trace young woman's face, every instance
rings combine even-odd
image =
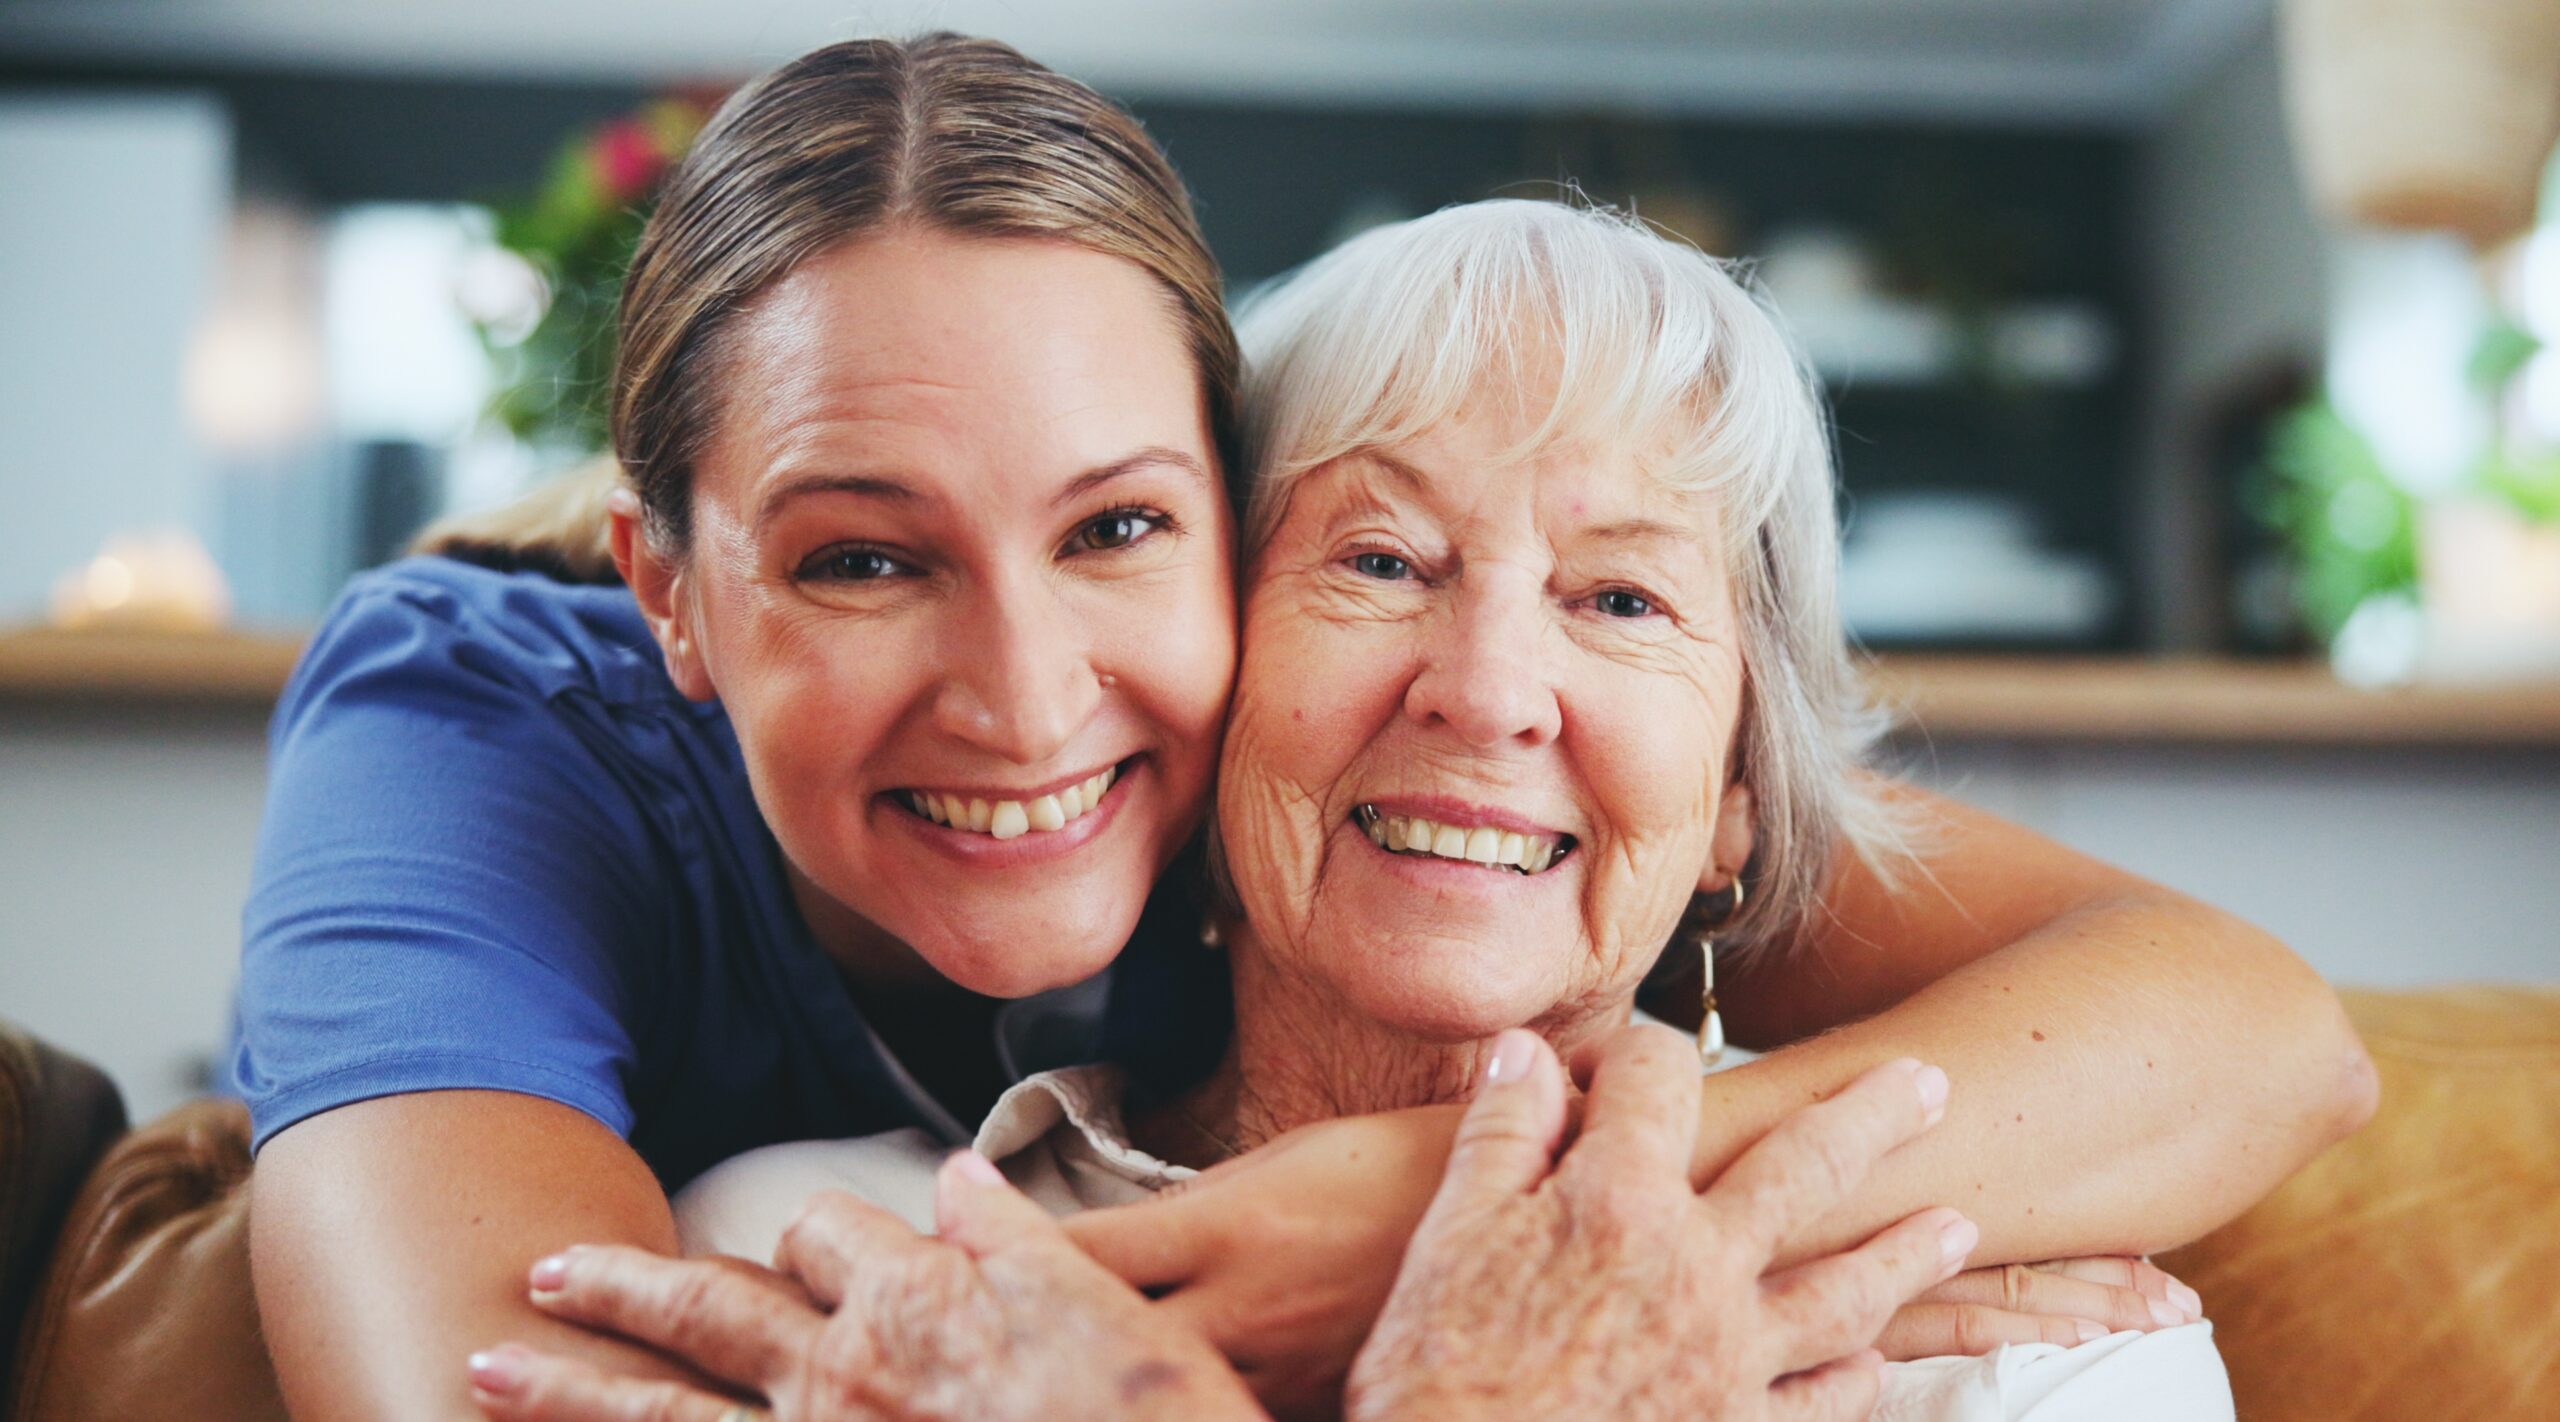
[[[735,724],[757,800],[797,875],[802,906],[829,947],[889,977],[932,972],[982,994],[1017,996],[1083,979],[1107,965],[1131,934],[1154,880],[1192,831],[1207,801],[1235,659],[1230,522],[1197,370],[1166,292],[1136,265],[1064,243],[896,230],[820,255],[786,277],[733,328],[719,422],[695,469],[692,548],[633,581],[686,694],[721,699]]]

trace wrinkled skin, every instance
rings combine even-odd
[[[1348,1413],[1364,1422],[1426,1417],[1438,1422],[1574,1417],[1803,1421],[1864,1418],[1875,1402],[1881,1358],[1867,1346],[1901,1302],[1954,1273],[1979,1233],[1952,1210],[1933,1209],[1903,1220],[1852,1251],[1764,1276],[1777,1250],[1854,1188],[1881,1156],[1931,1125],[1944,1108],[1944,1076],[1907,1059],[1877,1067],[1828,1100],[1796,1113],[1701,1194],[1691,1190],[1685,1167],[1697,1128],[1697,1076],[1686,1044],[1663,1028],[1637,1027],[1615,1035],[1598,1067],[1580,1135],[1560,1159],[1554,1151],[1566,1123],[1562,1074],[1546,1046],[1528,1033],[1505,1033],[1489,1084],[1467,1114],[1441,1190],[1419,1228],[1384,1313],[1352,1371]]]
[[[820,1195],[784,1239],[774,1272],[733,1260],[675,1261],[625,1247],[571,1250],[532,1297],[554,1315],[629,1335],[675,1355],[743,1396],[764,1399],[782,1422],[869,1422],[873,1419],[972,1422],[1258,1418],[1263,1415],[1237,1376],[1199,1334],[1157,1314],[1140,1295],[1078,1252],[1049,1217],[973,1155],[946,1164],[938,1188],[939,1238],[920,1237],[890,1214],[844,1194]],[[498,1422],[721,1422],[737,1401],[707,1388],[612,1377],[571,1359],[510,1349],[511,1387],[484,1385],[482,1359],[474,1358],[474,1399]]]

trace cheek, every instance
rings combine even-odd
[[[1221,563],[1214,580],[1201,579],[1174,595],[1147,599],[1143,608],[1116,608],[1109,610],[1120,633],[1108,647],[1097,649],[1096,668],[1156,731],[1167,774],[1185,783],[1205,786],[1214,766],[1236,673],[1236,632],[1232,600]]]
[[[823,879],[828,865],[858,850],[857,828],[868,809],[868,796],[860,793],[866,768],[918,691],[899,670],[921,666],[922,648],[906,646],[897,629],[805,621],[768,610],[745,610],[719,624],[714,686],[737,734],[758,805],[793,860]]]
[[[1247,625],[1248,656],[1243,667],[1226,764],[1239,782],[1278,782],[1305,796],[1323,797],[1351,768],[1398,707],[1400,662],[1380,639],[1281,607],[1257,608]]]
[[[1580,697],[1580,715],[1569,705],[1567,715],[1579,724],[1581,747],[1576,755],[1613,848],[1598,860],[1611,871],[1596,878],[1589,906],[1596,942],[1623,931],[1636,949],[1657,944],[1676,924],[1708,856],[1734,714],[1735,689],[1711,683],[1674,682],[1659,676],[1628,680],[1611,694]]]

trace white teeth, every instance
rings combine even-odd
[[[1096,808],[1117,779],[1117,768],[1112,766],[1065,790],[1028,800],[992,800],[921,791],[907,792],[908,805],[933,822],[1008,840],[1031,831],[1055,831]]]
[[[1063,827],[1065,820],[1065,815],[1057,797],[1053,795],[1044,795],[1030,802],[1027,808],[1028,822],[1032,828],[1043,831],[1053,831]]]
[[[1364,833],[1378,846],[1393,852],[1429,855],[1492,867],[1515,868],[1530,875],[1541,872],[1557,861],[1563,845],[1559,837],[1519,833],[1483,826],[1469,828],[1439,823],[1418,817],[1382,814],[1365,805],[1356,817]]]

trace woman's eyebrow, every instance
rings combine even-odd
[[[761,500],[755,523],[761,529],[795,501],[812,495],[843,494],[912,504],[931,501],[936,497],[891,475],[812,471],[780,480]],[[1206,484],[1211,481],[1203,465],[1190,454],[1168,447],[1150,446],[1077,475],[1052,500],[1063,505],[1110,481],[1150,468],[1169,468],[1184,472]]]
[[[1634,518],[1576,531],[1573,536],[1578,541],[1626,544],[1665,543],[1684,546],[1696,542],[1700,536],[1697,530],[1661,520]]]
[[[1080,498],[1094,489],[1127,475],[1151,468],[1169,468],[1185,473],[1205,484],[1211,482],[1207,471],[1197,459],[1185,452],[1165,446],[1149,446],[1133,452],[1109,463],[1092,468],[1074,478],[1053,497],[1053,504],[1064,504]]]
[[[770,489],[760,501],[755,520],[758,530],[770,523],[791,504],[805,497],[823,494],[845,494],[901,502],[915,502],[930,497],[896,478],[884,475],[860,475],[813,471],[787,478]]]

